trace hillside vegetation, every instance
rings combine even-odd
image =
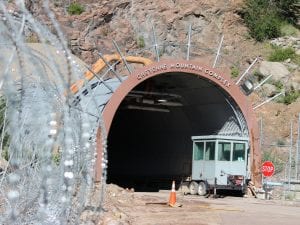
[[[245,0],[245,4],[243,10],[243,17],[247,26],[248,26],[250,35],[258,41],[262,41],[268,39],[275,38],[284,35],[284,29],[282,29],[286,24],[297,25],[297,16],[299,12],[299,0],[275,0],[271,1],[267,0]]]

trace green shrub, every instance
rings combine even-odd
[[[284,84],[279,80],[270,80],[269,83],[275,86],[278,91],[280,91],[284,88]]]
[[[238,77],[240,72],[239,73],[239,69],[235,66],[234,66],[232,67],[231,68],[231,77],[234,78]]]
[[[242,16],[249,30],[251,36],[258,41],[263,41],[267,39],[275,38],[281,36],[282,26],[284,26],[288,23],[296,24],[297,20],[297,14],[299,11],[297,8],[297,4],[298,0],[284,0],[286,1],[278,0],[269,1],[265,0],[245,0],[245,6],[242,12]]]
[[[74,2],[76,3],[72,3],[68,6],[67,11],[70,15],[80,15],[83,11],[84,13],[84,8],[81,4]]]
[[[52,161],[57,165],[59,165],[61,160],[61,152],[53,152],[52,155]]]
[[[286,94],[283,99],[283,103],[287,105],[292,103],[296,101],[300,96],[300,91],[294,91],[296,90],[292,91],[291,91],[287,93]]]
[[[144,48],[145,46],[145,41],[143,36],[139,36],[137,40],[137,44],[139,48]]]
[[[252,37],[258,41],[265,41],[263,40],[279,37],[281,34],[280,28],[281,24],[281,21],[277,13],[273,8],[269,7],[268,1],[262,0],[247,0],[246,5],[243,16],[245,22],[249,29],[249,32]]]
[[[299,0],[274,0],[269,2],[273,2],[273,5],[277,8],[278,12],[282,18],[283,18],[287,21],[293,24],[296,24],[298,19],[299,19]]]
[[[250,30],[250,32],[249,32],[252,37],[258,41],[263,41],[267,39],[278,38],[281,34],[280,26],[280,22],[275,15],[270,14],[268,15],[263,15],[256,18],[249,18],[247,22]]]
[[[295,90],[292,86],[290,90],[285,92],[285,95],[279,98],[277,102],[286,104],[287,105],[288,105],[296,101],[300,96],[300,90]]]
[[[273,47],[274,50],[271,53],[268,59],[269,61],[278,62],[283,61],[287,59],[294,59],[296,56],[295,50],[293,48],[289,48]]]
[[[255,76],[257,78],[258,82],[262,81],[264,79],[264,75],[258,71],[256,71],[258,70],[254,71],[253,76]]]

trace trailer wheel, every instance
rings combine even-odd
[[[196,181],[192,181],[189,186],[189,190],[191,195],[196,195],[198,190],[198,183]]]
[[[198,186],[198,190],[196,191],[198,191],[198,195],[203,196],[207,194],[207,187],[205,182],[201,181]]]

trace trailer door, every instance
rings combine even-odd
[[[247,177],[247,144],[246,142],[242,142],[234,141],[233,144],[232,164],[233,166],[231,171],[233,175],[243,175],[246,179]]]
[[[232,143],[228,141],[219,140],[218,143],[217,152],[216,171],[217,184],[220,185],[227,185],[227,176],[231,174],[232,174],[232,165],[231,161]]]
[[[203,173],[204,180],[206,180],[209,184],[213,184],[214,183],[215,175],[215,163],[216,163],[215,159],[216,153],[215,155],[216,148],[216,144],[214,140],[212,141],[206,141],[205,144],[205,149]]]
[[[201,174],[203,173],[203,169],[204,151],[204,142],[193,142],[193,153],[192,170],[192,180],[200,180],[201,178]]]

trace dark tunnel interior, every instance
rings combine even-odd
[[[218,134],[223,127],[225,123],[236,117],[228,102],[234,103],[230,96],[213,82],[192,74],[176,73],[166,73],[146,80],[134,88],[124,99],[118,109],[114,117],[108,136],[108,178],[107,182],[116,184],[125,188],[135,188],[136,191],[157,191],[164,188],[169,189],[172,180],[179,182],[187,177],[191,175],[192,153],[192,136],[209,135]]]

